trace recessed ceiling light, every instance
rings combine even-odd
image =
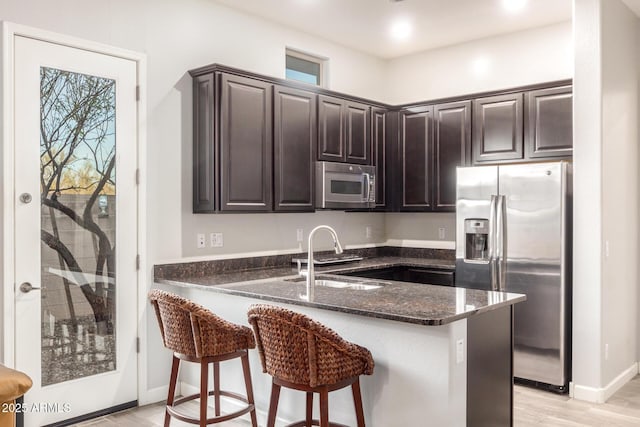
[[[397,20],[391,25],[390,29],[390,33],[391,37],[397,40],[405,40],[409,38],[412,32],[412,26],[410,22],[406,20]]]
[[[527,2],[527,0],[502,0],[503,8],[509,12],[510,12],[514,13],[523,10]]]

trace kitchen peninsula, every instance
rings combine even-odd
[[[265,267],[241,270],[242,260],[209,261],[155,266],[155,281],[159,286],[198,302],[229,321],[247,324],[246,313],[251,304],[264,303],[279,305],[306,314],[332,328],[346,339],[367,347],[373,354],[376,365],[373,376],[362,378],[363,405],[369,426],[418,425],[427,418],[430,425],[454,426],[477,425],[512,425],[513,388],[512,383],[512,305],[525,300],[524,295],[404,282],[343,276],[347,273],[354,277],[362,271],[404,266],[453,269],[451,260],[398,256],[367,257],[362,261],[317,269],[316,278],[348,284],[344,287],[316,286],[314,301],[305,301],[298,296],[305,292],[305,282],[297,276],[295,268],[276,257],[269,259],[248,258],[243,260]],[[251,365],[258,412],[267,412],[271,377],[262,374],[257,352],[251,352]],[[348,391],[337,391],[331,402],[332,421],[354,426],[352,402]],[[286,421],[299,419],[305,399],[297,394],[283,393],[279,414]],[[225,366],[222,379],[223,389],[242,390],[240,366]],[[183,370],[182,377],[183,394],[198,384],[198,373],[196,368]],[[215,263],[234,264],[235,270],[215,272]]]

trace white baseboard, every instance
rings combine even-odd
[[[146,390],[140,393],[138,397],[138,402],[139,406],[151,404],[163,401],[166,401],[168,393],[168,385],[164,385],[156,388]]]
[[[572,383],[570,386],[570,395],[577,400],[582,400],[597,403],[603,403],[607,400],[628,382],[638,374],[638,362],[635,362],[628,368],[621,373],[603,388],[599,388],[584,386]]]
[[[199,387],[183,382],[178,382],[183,395],[187,395],[196,394],[200,392]],[[266,425],[267,416],[267,412],[256,407],[256,414],[258,418],[258,425]],[[225,401],[225,405],[229,405],[240,408],[244,405],[236,400],[221,396],[221,400]],[[284,419],[278,416],[276,419],[276,425],[287,425],[292,423],[294,421]],[[242,416],[245,417],[249,417],[248,413],[247,415]],[[264,423],[261,422],[262,419]]]

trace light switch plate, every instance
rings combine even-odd
[[[213,247],[223,247],[223,233],[211,233],[210,236],[210,246]]]
[[[201,233],[198,233],[197,236],[197,248],[199,249],[204,248],[206,247],[205,238],[205,234]]]

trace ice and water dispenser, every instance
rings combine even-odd
[[[473,262],[489,262],[489,220],[487,219],[470,218],[464,220],[465,242],[465,256],[463,260]]]

